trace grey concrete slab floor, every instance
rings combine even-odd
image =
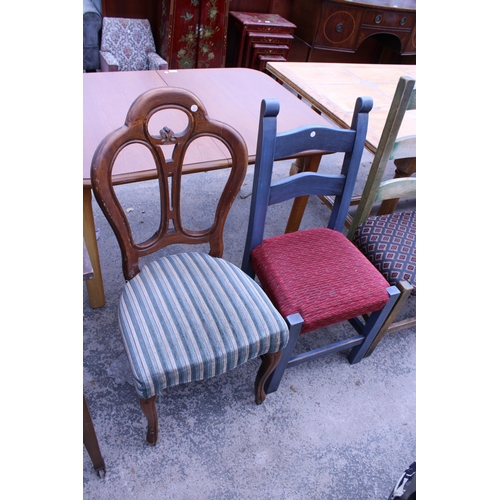
[[[254,360],[230,372],[212,379],[175,387],[163,392],[158,403],[160,438],[155,448],[145,443],[146,422],[133,387],[117,323],[117,305],[124,282],[118,244],[100,209],[95,204],[94,211],[107,305],[99,309],[90,309],[84,289],[83,359],[84,389],[107,470],[106,478],[101,479],[95,473],[87,453],[83,448],[83,496],[85,500],[167,499],[184,500],[301,500],[306,499],[385,500],[404,470],[416,457],[416,332],[414,327],[385,337],[371,356],[351,366],[343,352],[298,365],[286,371],[280,388],[260,406],[254,404],[253,383],[260,361]],[[154,229],[154,210],[158,205],[156,180],[118,187],[117,192],[128,210],[134,234],[150,236]],[[237,265],[241,264],[249,207],[253,167],[249,166],[247,179],[229,214],[225,230],[225,258]],[[216,200],[223,171],[186,176],[184,186],[189,198],[184,215],[194,229]],[[325,328],[301,337],[296,351],[320,346],[333,336],[346,335],[349,324]],[[330,211],[316,198],[310,198],[301,228],[326,223]],[[277,222],[269,227],[268,234],[283,232],[290,208],[288,204],[274,206]],[[290,162],[276,163],[275,176],[287,176]],[[360,186],[369,169],[371,159],[368,152],[359,176]],[[416,302],[412,298],[403,312],[404,316],[414,314]],[[325,159],[321,169],[339,168],[335,159]]]

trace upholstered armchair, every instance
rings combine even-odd
[[[94,71],[100,68],[99,48],[100,44],[100,39],[102,24],[102,15],[101,0],[83,0],[83,69],[86,71]]]
[[[168,63],[157,54],[150,24],[147,19],[132,19],[103,17],[102,36],[100,55],[101,71],[126,71],[147,70],[168,69]]]

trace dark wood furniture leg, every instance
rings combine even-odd
[[[90,457],[96,472],[101,478],[104,477],[106,472],[104,460],[101,454],[97,438],[91,417],[86,400],[85,396],[83,396],[83,439],[84,445]]]
[[[265,383],[269,377],[273,372],[278,364],[280,360],[282,355],[282,351],[274,353],[267,353],[261,357],[262,362],[259,368],[257,376],[255,382],[255,401],[258,405],[262,403],[266,398],[266,394],[264,388]]]
[[[158,419],[156,405],[156,395],[149,398],[140,398],[140,403],[141,409],[146,417],[148,422],[148,426],[146,440],[148,444],[153,446],[156,445],[158,434]]]
[[[285,231],[285,233],[296,232],[299,228],[308,200],[309,196],[302,196],[304,197],[299,197],[294,200]],[[315,155],[304,158],[297,158],[290,171],[290,175],[306,171],[311,172],[317,172],[322,156],[323,155]]]

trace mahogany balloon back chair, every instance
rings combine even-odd
[[[287,324],[260,287],[239,268],[223,259],[223,229],[228,213],[245,177],[248,159],[247,147],[241,135],[227,124],[210,119],[202,102],[191,91],[175,88],[160,88],[148,91],[138,97],[129,109],[124,125],[103,139],[94,154],[91,170],[92,187],[97,201],[117,237],[121,249],[124,278],[126,282],[119,304],[118,321],[142,409],[148,420],[147,442],[153,446],[157,440],[158,419],[156,408],[156,396],[165,388],[193,381],[214,377],[257,357],[263,357],[255,382],[255,400],[258,405],[265,399],[264,384],[278,362],[289,335]],[[182,170],[185,154],[192,141],[206,136],[223,144],[230,153],[230,171],[210,224],[206,229],[189,230],[183,225],[182,208]],[[126,214],[113,188],[112,171],[116,158],[123,149],[138,144],[145,146],[154,160],[158,174],[160,198],[160,220],[156,232],[146,241],[136,243]],[[171,123],[156,134],[151,131],[151,118],[163,110],[175,110],[186,116],[186,129],[176,130]],[[202,244],[209,245],[209,252],[195,251],[160,256],[140,267],[139,260],[171,244]],[[173,146],[171,157],[167,154],[165,146]]]
[[[348,217],[349,230],[347,236],[369,259],[385,277],[389,283],[397,286],[402,293],[366,354],[370,355],[383,337],[389,333],[416,326],[416,317],[398,318],[406,302],[416,297],[416,210],[396,210],[400,198],[416,197],[416,177],[411,177],[416,171],[416,135],[397,137],[405,114],[409,111],[416,110],[416,79],[406,76],[400,78],[394,95],[384,128],[358,207],[352,218]],[[395,178],[381,182],[389,160],[394,160],[396,167]],[[378,209],[375,215],[371,215],[374,207]]]
[[[348,358],[351,363],[360,362],[391,309],[399,293],[396,287],[390,286],[379,272],[342,232],[364,147],[369,113],[373,105],[372,98],[357,99],[351,127],[348,131],[326,126],[313,126],[277,133],[277,118],[280,103],[275,99],[265,99],[262,103],[249,223],[242,269],[253,277],[257,276],[263,288],[289,325],[290,339],[276,368],[264,386],[266,393],[276,391],[286,369],[302,362],[331,353],[351,349]],[[327,227],[320,227],[264,238],[266,219],[270,212],[267,206],[305,195],[335,195],[335,201]],[[294,157],[303,152],[328,153],[345,153],[340,175],[331,175],[309,172],[299,173],[273,183],[271,178],[274,160]],[[299,335],[347,320],[353,325],[355,335],[309,352],[292,355]],[[366,324],[360,317],[370,314]]]

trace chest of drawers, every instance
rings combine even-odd
[[[296,25],[276,14],[243,12],[231,12],[229,13],[228,30],[228,46],[226,60],[226,66],[235,67],[249,67],[255,69],[264,69],[266,60],[285,61],[293,39],[293,35]]]

